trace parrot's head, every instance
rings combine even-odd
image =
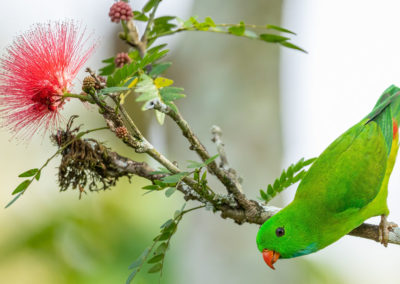
[[[262,252],[263,258],[267,265],[273,269],[275,269],[273,265],[279,258],[290,258],[308,254],[318,250],[318,236],[313,231],[312,224],[301,214],[301,210],[297,210],[290,205],[266,221],[261,227],[257,235],[257,245],[260,252]]]

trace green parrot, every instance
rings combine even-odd
[[[299,185],[293,201],[286,207],[266,221],[261,227],[257,235],[257,245],[267,265],[274,269],[273,264],[280,258],[291,258],[308,254],[315,252],[333,243],[360,225],[367,219],[374,216],[381,216],[381,222],[379,227],[380,241],[387,246],[389,230],[396,224],[387,222],[386,216],[390,213],[387,206],[388,184],[389,178],[393,168],[399,147],[398,126],[400,118],[400,89],[392,84],[381,96],[371,113],[340,136],[316,159]]]

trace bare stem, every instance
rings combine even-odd
[[[95,103],[93,99],[91,97],[84,95],[68,93],[64,93],[62,97],[65,98],[76,98],[81,100],[82,101],[86,101],[93,104],[94,103]]]
[[[153,106],[157,110],[163,112],[171,118],[178,126],[181,130],[184,137],[186,137],[189,142],[191,146],[190,148],[196,152],[203,161],[205,161],[210,158],[209,153],[197,137],[186,121],[181,115],[180,113],[176,112],[166,105],[162,105],[158,102]],[[239,205],[245,209],[247,213],[251,215],[256,213],[253,209],[253,202],[248,200],[242,192],[242,188],[240,184],[236,178],[231,176],[229,173],[218,167],[215,161],[212,161],[207,167],[210,172],[216,176],[225,187],[227,191],[233,194]]]

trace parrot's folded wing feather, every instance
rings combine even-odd
[[[350,129],[332,143],[320,156],[312,166],[302,181],[298,188],[296,195],[295,200],[308,200],[318,198],[317,204],[326,208],[325,213],[331,212],[339,213],[354,208],[362,208],[367,205],[375,198],[378,193],[384,177],[387,163],[387,150],[385,140],[382,132],[378,124],[374,121],[366,123],[369,120],[364,120]]]

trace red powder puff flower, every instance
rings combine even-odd
[[[37,24],[29,31],[18,37],[7,50],[7,54],[0,59],[0,112],[1,126],[5,127],[23,138],[29,138],[39,130],[55,129],[61,117],[59,112],[65,102],[63,94],[70,91],[73,79],[94,50],[94,43],[84,49],[88,39],[84,39],[84,35],[72,21],[60,23]]]

